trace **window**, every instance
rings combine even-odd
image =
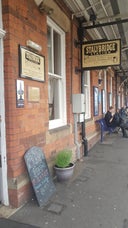
[[[105,69],[104,71],[104,87],[105,95],[104,93],[105,97],[105,101],[104,106],[105,104],[104,113],[105,113],[107,109],[107,105],[108,99],[107,94],[106,90],[107,92],[107,73]]]
[[[48,83],[48,91],[49,111],[49,129],[57,128],[66,124],[66,93],[65,72],[65,34],[52,20],[48,18],[47,22],[48,24],[47,30],[48,46],[48,78],[49,76]]]
[[[90,102],[90,71],[84,71],[83,75],[84,77],[84,87],[85,101],[85,119],[87,119],[91,117],[91,113]]]
[[[119,108],[121,108],[120,101],[121,100],[120,95],[117,95],[117,108],[121,109]]]
[[[110,85],[111,97],[111,102],[110,106],[114,105],[113,104],[113,93],[112,88],[113,84],[112,81],[113,83],[112,76],[110,80]]]

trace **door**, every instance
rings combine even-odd
[[[0,203],[4,204],[4,205],[8,206],[9,202],[8,201],[8,193],[7,176],[7,170],[6,153],[6,148],[5,131],[5,127],[4,116],[3,119],[1,114],[0,117]],[[4,110],[0,102],[0,111],[3,110]]]
[[[3,74],[4,76],[3,69],[3,40],[0,38],[0,73],[0,202],[5,205],[8,205],[8,194],[7,177],[7,170],[6,153],[6,141],[5,124],[5,111],[4,94],[4,79]]]
[[[5,109],[4,92],[4,74],[3,65],[4,67],[3,60],[4,56],[3,51],[3,38],[5,34],[5,31],[0,28],[0,199],[1,203],[7,206],[9,204],[8,197],[8,193],[7,176],[7,169],[6,152],[6,140],[5,115]],[[0,1],[0,19],[1,17],[1,0]]]
[[[1,163],[1,114],[0,116],[0,183],[2,183],[2,176]],[[0,204],[2,199],[1,190],[1,186],[0,188]]]

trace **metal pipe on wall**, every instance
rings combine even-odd
[[[85,36],[83,28],[80,26],[78,29],[78,38],[80,42],[81,48],[81,93],[85,94],[84,93],[84,79],[82,67],[82,43]],[[84,156],[87,156],[88,154],[88,144],[86,136],[86,132],[85,117],[84,120],[81,124],[81,128],[82,134],[81,132],[82,138],[82,144],[84,148],[83,147]]]
[[[85,119],[84,117],[84,121],[81,123],[82,127],[81,125],[82,131],[82,143],[84,147],[84,156],[87,156],[88,154],[88,144],[86,136],[86,130]],[[84,93],[84,82],[83,71],[81,71],[81,93]],[[82,70],[82,65],[81,68]]]

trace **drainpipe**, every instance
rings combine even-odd
[[[84,93],[84,79],[82,67],[82,44],[84,36],[84,31],[85,31],[80,25],[80,28],[78,30],[78,37],[80,42],[81,50],[81,93]],[[84,156],[87,156],[88,154],[88,144],[86,136],[86,132],[85,117],[84,120],[81,124],[81,128],[82,132],[81,134],[82,136],[83,152]]]
[[[80,153],[81,143],[78,142],[78,133],[77,124],[77,120],[78,114],[76,113],[74,113],[74,142],[76,146],[76,154],[77,160],[80,160]]]
[[[78,136],[77,127],[77,114],[74,113],[74,142],[76,146],[76,159],[78,159],[79,161],[80,157],[80,143],[79,145],[77,134]],[[72,57],[74,53],[73,52],[74,39],[73,34],[73,19],[72,17],[71,24],[71,55]],[[72,88],[73,78],[72,79],[73,75],[73,59],[71,56],[71,89],[70,87],[71,93],[70,101],[72,104],[72,96],[73,92]]]
[[[76,113],[74,113],[74,142],[76,146],[76,159],[79,160],[80,160],[81,155],[80,157],[81,152],[80,154],[81,143],[79,143],[78,138],[78,133],[77,120],[78,114]],[[71,25],[71,42],[72,40],[71,45],[71,55],[73,56],[75,54],[73,53],[74,43],[73,28],[73,18],[72,16]],[[72,88],[73,78],[72,79],[73,75],[73,57],[72,57],[71,58],[71,96],[70,101],[72,104],[72,96],[73,92]]]
[[[87,156],[88,154],[88,144],[86,136],[86,130],[85,119],[84,117],[84,121],[80,124],[83,124],[81,125],[82,131],[82,142],[84,149],[83,148],[84,152],[84,156]],[[84,93],[84,82],[83,71],[81,71],[81,93]],[[82,67],[81,68],[82,70]]]

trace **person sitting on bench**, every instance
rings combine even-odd
[[[109,109],[105,115],[105,119],[107,126],[114,128],[119,127],[121,128],[122,132],[124,138],[128,138],[127,130],[128,128],[128,121],[126,124],[120,115],[120,112],[118,116],[118,110],[114,115],[113,113],[114,109],[111,105],[109,108]],[[117,119],[118,117],[118,121]]]
[[[114,112],[113,114],[114,109],[111,105],[109,108],[109,109],[105,115],[106,126],[107,125],[109,127],[116,128],[117,126],[117,124],[114,118]]]
[[[112,121],[116,121],[115,122],[120,129],[121,120],[122,122],[122,117],[120,113],[120,109],[118,107],[117,110],[114,115],[113,119],[115,119]]]

